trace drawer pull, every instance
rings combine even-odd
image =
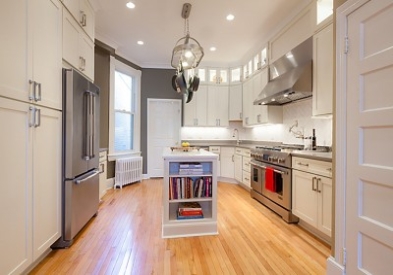
[[[332,172],[332,168],[327,168],[326,170],[330,172]]]
[[[303,166],[309,167],[308,166],[310,165],[308,163],[304,164],[305,163],[298,162],[298,165]]]

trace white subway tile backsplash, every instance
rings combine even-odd
[[[322,119],[312,118],[312,98],[289,104],[283,106],[283,124],[268,125],[264,125],[251,128],[243,128],[241,122],[230,122],[229,128],[217,127],[182,127],[181,132],[181,136],[182,140],[236,140],[233,134],[235,128],[239,130],[239,140],[267,141],[281,142],[289,144],[304,144],[308,142],[295,137],[294,134],[289,132],[289,128],[297,122],[298,126],[292,129],[296,132],[300,131],[305,136],[312,136],[312,129],[316,129],[317,145],[322,146],[332,146],[332,118]]]

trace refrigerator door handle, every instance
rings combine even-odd
[[[94,142],[95,134],[94,136],[95,126],[95,113],[96,109],[95,102],[95,96],[94,92],[87,90],[85,92],[85,104],[86,112],[85,110],[86,115],[85,119],[86,123],[85,127],[85,159],[87,160],[91,159],[95,157],[94,146]]]
[[[86,176],[80,177],[77,178],[73,180],[74,183],[78,185],[92,178],[100,173],[97,169],[92,170],[94,171],[89,172]]]
[[[94,148],[95,148],[94,143],[95,134],[94,136],[95,130],[95,111],[96,113],[95,106],[95,94],[91,92],[90,95],[90,158],[94,158],[95,157],[95,153]]]

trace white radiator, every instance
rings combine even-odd
[[[115,181],[114,188],[118,187],[122,188],[125,184],[126,185],[130,184],[134,182],[141,181],[142,177],[142,157],[140,156],[135,156],[137,157],[121,158],[116,160],[115,169]]]

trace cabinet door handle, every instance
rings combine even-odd
[[[321,184],[321,178],[316,179],[317,181],[317,192],[320,193],[321,193],[322,190],[321,189],[320,182]]]
[[[35,126],[36,120],[35,122],[36,114],[35,116],[36,110],[36,108],[31,106],[29,108],[30,116],[29,127],[31,127]]]
[[[240,119],[243,119],[243,113],[241,111],[239,114]]]
[[[29,80],[29,84],[32,85],[33,93],[33,94],[29,96],[29,100],[35,100],[36,96],[36,82],[32,80]]]
[[[38,119],[34,121],[36,121],[34,125],[35,128],[39,127],[41,124],[41,109],[35,108],[35,115],[37,118]]]
[[[81,15],[81,19],[80,22],[81,26],[85,27],[87,24],[87,15],[82,11],[80,11]]]
[[[80,64],[79,69],[82,71],[86,70],[85,69],[86,61],[84,57],[80,56],[79,58]]]
[[[38,96],[35,95],[35,96],[34,100],[36,101],[40,101],[42,100],[41,93],[41,85],[42,87],[41,83],[36,83],[36,86],[38,86]]]
[[[317,179],[318,178],[314,177],[312,179],[312,191],[317,191],[317,187],[316,187],[315,183],[317,183]]]
[[[232,155],[232,162],[234,162],[234,155]]]

